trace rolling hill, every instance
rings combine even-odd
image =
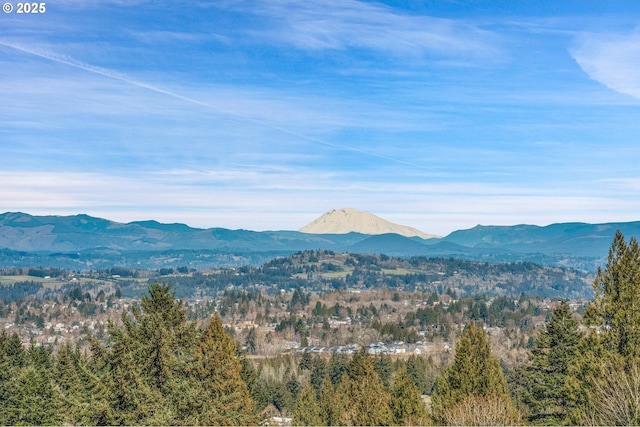
[[[164,224],[153,220],[121,223],[81,214],[72,216],[33,216],[25,213],[8,212],[0,215],[0,267],[37,265],[84,269],[111,263],[154,267],[177,264],[186,260],[199,268],[258,262],[299,251],[320,249],[341,252],[384,254],[403,257],[417,256],[454,258],[495,262],[517,262],[522,261],[592,270],[603,263],[616,230],[621,230],[626,237],[640,237],[640,222],[594,224],[580,223],[562,223],[545,226],[526,225],[506,226],[477,226],[470,229],[456,231],[442,238],[408,237],[399,233],[364,233],[352,231],[343,233],[313,233],[287,230],[258,232],[249,230],[231,230],[223,228],[193,228],[183,224]]]

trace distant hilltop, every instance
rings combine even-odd
[[[377,235],[393,233],[408,237],[418,237],[425,239],[437,238],[440,236],[425,233],[414,228],[402,225],[395,224],[370,213],[366,212],[362,212],[352,208],[344,208],[340,209],[334,209],[324,214],[299,230],[300,232],[314,234],[344,234],[355,232],[370,235]]]
[[[307,250],[327,250],[338,252],[381,254],[398,257],[442,257],[495,262],[531,262],[594,271],[605,262],[616,231],[620,230],[626,238],[640,239],[640,221],[593,224],[583,223],[559,223],[542,226],[522,224],[509,226],[478,226],[468,229],[455,231],[440,239],[412,228],[391,223],[372,214],[345,208],[328,212],[299,231],[286,230],[272,231],[231,230],[223,228],[195,229],[184,224],[164,224],[153,220],[122,223],[83,214],[68,216],[35,216],[18,212],[0,213],[0,268],[41,266],[80,270],[110,268],[115,265],[154,269],[167,266],[188,266],[192,268],[216,268],[220,266],[239,266],[262,263],[269,259]]]

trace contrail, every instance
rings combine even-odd
[[[0,45],[7,47],[42,58],[83,70],[109,78],[125,82],[135,86],[172,97],[183,101],[189,103],[207,108],[217,112],[233,116],[256,124],[269,129],[273,130],[301,139],[340,150],[353,152],[369,156],[412,167],[420,167],[412,163],[346,145],[338,145],[279,127],[271,125],[260,120],[233,111],[222,109],[211,104],[144,82],[135,79],[114,71],[84,63],[71,58],[53,53],[40,51],[5,41],[0,39]]]

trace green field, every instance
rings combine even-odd
[[[351,273],[351,271],[343,271],[339,272],[333,272],[321,273],[321,277],[329,279],[334,278],[346,278],[347,275]]]
[[[10,276],[0,276],[0,286],[12,285],[18,282],[32,281],[38,283],[42,283],[44,288],[52,289],[56,289],[62,286],[70,283],[74,283],[80,286],[90,284],[101,286],[105,285],[109,286],[117,284],[117,280],[99,280],[88,278],[79,277],[74,281],[66,279],[67,280],[61,280],[57,278],[44,278],[35,276],[21,275]],[[146,284],[146,279],[139,279],[145,282]]]
[[[52,283],[57,281],[53,278],[49,279],[45,279],[41,277],[32,276],[24,275],[19,275],[17,276],[0,276],[0,285],[12,285],[17,282],[31,281],[36,282],[43,283],[43,285],[50,282]]]

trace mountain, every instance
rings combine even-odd
[[[495,248],[523,253],[562,253],[585,257],[602,257],[606,255],[617,229],[621,231],[627,239],[631,237],[640,238],[640,221],[634,222],[596,224],[580,223],[561,223],[544,226],[526,225],[504,226],[485,226],[479,225],[470,229],[455,231],[441,240],[468,247],[487,250]]]
[[[201,229],[182,224],[164,224],[153,220],[121,223],[85,215],[61,216],[33,216],[25,213],[9,212],[0,215],[0,267],[33,266],[55,267],[79,270],[102,268],[114,265],[156,269],[161,267],[187,265],[193,268],[213,268],[221,266],[239,266],[256,263],[301,251],[313,250],[392,255],[398,257],[442,257],[499,263],[504,262],[531,262],[545,265],[571,267],[591,271],[604,264],[616,230],[621,230],[627,239],[633,237],[640,238],[640,222],[594,224],[580,223],[563,223],[544,226],[527,225],[505,226],[478,226],[465,230],[458,230],[442,238],[407,237],[396,232],[382,233],[382,224],[389,223],[372,215],[347,209],[329,212],[303,229],[322,223],[323,216],[328,224],[359,224],[369,233],[355,232],[344,233],[345,229],[325,228],[331,233],[316,234],[319,230],[308,232],[284,230],[260,232],[219,228]],[[327,221],[332,218],[350,219],[348,221]]]
[[[385,233],[371,236],[348,247],[348,252],[359,253],[383,253],[387,255],[399,255],[403,256],[412,255],[423,255],[426,249],[425,245],[408,237],[393,233]]]
[[[158,251],[174,249],[238,251],[294,251],[312,249],[327,249],[340,250],[369,236],[356,233],[337,235],[316,235],[290,231],[275,231],[259,232],[247,230],[231,230],[222,228],[200,229],[181,224],[164,224],[154,221],[140,221],[128,223],[121,223],[85,215],[65,216],[33,216],[23,213],[8,213],[0,214],[0,247],[16,251],[65,252],[73,252],[97,249],[109,249],[117,251]]]
[[[362,212],[352,208],[344,208],[336,210],[330,210],[298,231],[313,234],[342,234],[354,232],[370,235],[378,235],[391,233],[409,237],[419,237],[423,239],[437,238],[438,236],[424,233],[414,228],[402,225],[394,224],[368,212]]]

